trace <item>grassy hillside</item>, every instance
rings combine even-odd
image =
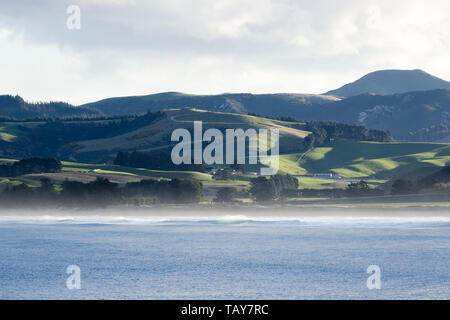
[[[65,172],[89,172],[97,174],[109,174],[141,177],[184,178],[193,178],[204,181],[208,184],[220,185],[220,183],[211,180],[211,176],[203,173],[184,171],[164,171],[139,169],[100,164],[81,164],[77,162],[87,162],[86,158],[94,156],[102,159],[96,163],[106,163],[114,158],[118,151],[134,151],[153,152],[163,150],[169,151],[175,143],[170,141],[171,132],[178,128],[192,129],[194,120],[202,120],[204,130],[211,128],[225,129],[230,128],[278,128],[280,132],[280,161],[279,172],[300,175],[311,173],[321,173],[334,172],[345,178],[374,178],[383,180],[421,168],[441,167],[450,164],[450,144],[436,143],[390,143],[335,141],[304,154],[303,138],[309,134],[304,123],[288,122],[241,114],[217,112],[193,109],[172,109],[166,111],[166,116],[153,121],[144,122],[137,128],[122,134],[105,138],[72,142],[59,148],[56,157],[63,159],[73,159],[78,163],[64,162]],[[22,133],[20,126],[24,125],[28,128],[41,125],[37,122],[17,123],[4,122],[0,126],[0,143],[5,145],[20,138]],[[313,179],[302,181],[303,185],[320,186],[331,186],[335,181],[319,181]],[[237,182],[220,182],[224,184],[248,185],[249,177],[240,177]],[[30,144],[25,140],[21,146]],[[252,172],[259,168],[251,168]],[[19,155],[14,158],[26,157]]]
[[[44,122],[35,121],[37,122],[0,122],[0,141],[8,142],[12,142],[14,141],[23,134],[23,132],[21,128],[31,128],[43,123]]]
[[[83,154],[94,153],[103,153],[108,159],[113,159],[118,151],[131,150],[137,150],[145,152],[149,152],[158,151],[170,148],[177,143],[169,141],[171,134],[175,129],[180,128],[192,129],[194,121],[202,121],[204,131],[209,128],[226,129],[241,128],[245,130],[249,128],[264,129],[276,128],[280,131],[280,152],[287,153],[295,150],[299,151],[303,150],[303,138],[310,133],[303,130],[304,124],[300,123],[293,123],[246,115],[239,114],[212,112],[194,109],[175,109],[166,111],[167,117],[159,121],[130,132],[110,138],[79,141],[72,145],[71,149],[74,153],[73,157],[83,159]]]
[[[326,146],[314,149],[313,151],[306,154],[300,159],[303,154],[291,154],[281,156],[280,171],[293,174],[319,173],[334,172],[346,178],[367,178],[372,177],[381,178],[385,178],[402,174],[417,168],[426,167],[441,167],[450,164],[450,144],[424,143],[385,143],[367,142],[335,141]]]
[[[195,179],[203,181],[208,181],[212,180],[211,175],[203,173],[198,172],[182,171],[168,171],[152,170],[135,168],[131,168],[122,166],[102,164],[86,164],[71,162],[62,162],[63,166],[63,171],[82,172],[93,172],[100,175],[103,174],[109,174],[111,173],[116,174],[131,175],[143,177],[165,178],[169,179],[173,178],[186,179]]]
[[[88,164],[62,161],[62,172],[56,173],[31,174],[14,178],[0,178],[0,183],[2,188],[7,184],[1,183],[3,181],[7,182],[13,185],[24,183],[32,188],[40,185],[39,179],[46,177],[58,182],[66,180],[73,180],[87,182],[95,180],[97,176],[107,177],[111,182],[122,183],[137,181],[147,178],[155,178],[170,179],[174,178],[183,179],[196,179],[209,186],[234,185],[238,185],[240,181],[230,182],[221,182],[213,180],[211,175],[199,172],[181,171],[169,171],[151,170],[104,164]],[[4,164],[13,162],[18,160],[8,159],[0,159],[0,164]]]
[[[280,166],[279,173],[287,173],[295,175],[334,172],[345,178],[358,178],[368,180],[372,186],[380,185],[390,178],[397,176],[432,172],[437,168],[450,164],[450,144],[420,143],[382,143],[368,142],[334,141],[328,145],[315,149],[307,153],[288,153],[280,155]],[[63,162],[63,172],[56,174],[30,175],[9,180],[13,183],[24,182],[32,186],[36,184],[36,180],[44,176],[61,181],[65,179],[86,181],[93,180],[97,176],[104,176],[115,182],[123,183],[148,177],[163,178],[190,178],[202,181],[207,189],[215,190],[219,187],[228,186],[239,188],[248,187],[252,175],[241,175],[232,181],[219,181],[212,179],[211,175],[205,173],[185,171],[167,171],[140,169],[106,164],[87,164],[71,162]],[[331,188],[344,188],[348,182],[323,179],[299,178],[300,188],[326,189]],[[232,118],[239,124],[248,123],[263,125],[282,125],[271,120],[242,117]],[[217,117],[207,118],[212,115],[207,112],[205,119],[210,125],[230,119],[225,115],[221,118]],[[182,123],[189,123],[194,115],[190,111],[173,120]],[[302,135],[301,131],[293,131],[294,136]],[[282,127],[287,133],[293,128]],[[3,159],[0,162],[10,162],[15,160]]]

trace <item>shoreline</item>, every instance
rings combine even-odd
[[[350,205],[334,206],[298,206],[274,205],[268,206],[258,205],[247,206],[243,205],[237,206],[203,205],[167,205],[132,207],[120,206],[94,209],[90,208],[28,208],[0,209],[0,218],[11,217],[37,217],[41,216],[76,217],[148,217],[171,218],[175,217],[184,218],[214,218],[228,216],[244,216],[248,218],[291,218],[314,217],[372,218],[424,218],[441,217],[450,218],[450,206],[439,206],[431,204],[426,206],[411,205],[407,206],[354,206]]]

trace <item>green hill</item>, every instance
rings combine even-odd
[[[100,173],[121,172],[127,174],[160,177],[191,177],[209,182],[211,177],[199,172],[145,170],[139,173],[135,170],[142,170],[108,165],[115,157],[118,151],[139,151],[147,153],[170,151],[175,142],[170,141],[171,132],[178,128],[192,129],[194,120],[203,121],[203,130],[210,128],[226,129],[231,128],[278,128],[280,132],[280,163],[279,172],[299,175],[334,172],[346,178],[387,179],[416,169],[430,167],[440,167],[450,164],[450,144],[438,143],[391,143],[359,142],[336,140],[305,153],[303,139],[309,134],[305,123],[289,122],[242,114],[217,112],[194,109],[170,109],[159,115],[151,114],[127,122],[123,119],[113,120],[98,120],[50,122],[3,122],[0,126],[0,153],[5,157],[18,159],[33,156],[57,157],[58,159],[91,164],[74,166],[72,172],[84,166],[85,171],[98,169]],[[72,126],[77,126],[78,134],[73,134]],[[93,134],[83,134],[85,130],[93,130]],[[59,130],[63,130],[65,138],[71,139],[63,139]],[[81,139],[86,136],[100,138]],[[311,184],[319,184],[311,180]],[[66,166],[69,172],[71,166]]]
[[[307,136],[310,132],[303,130],[306,124],[300,123],[294,123],[241,114],[212,112],[194,109],[175,109],[165,111],[167,116],[160,120],[127,133],[109,138],[78,141],[68,146],[65,152],[69,153],[72,158],[84,161],[89,158],[89,154],[102,154],[105,160],[109,160],[114,158],[118,151],[138,151],[151,153],[169,149],[177,143],[170,141],[171,134],[175,129],[180,128],[192,129],[194,121],[202,121],[203,131],[209,128],[228,129],[240,128],[244,130],[251,128],[259,129],[264,128],[266,129],[275,128],[279,129],[280,137],[280,152],[285,153],[303,150],[303,138]]]
[[[194,120],[203,120],[203,130],[210,128],[268,128],[275,127],[280,130],[280,172],[298,175],[333,172],[345,178],[370,178],[385,179],[417,168],[428,167],[439,167],[450,164],[450,144],[428,143],[399,143],[358,142],[341,140],[334,141],[325,146],[314,149],[310,152],[304,154],[303,143],[303,138],[310,133],[305,131],[304,124],[293,123],[240,114],[222,113],[191,109],[167,110],[167,117],[150,125],[114,138],[83,141],[76,142],[75,151],[81,155],[91,152],[108,154],[111,158],[119,150],[138,150],[149,153],[171,148],[175,143],[170,142],[160,143],[167,140],[173,130],[177,128],[192,128]]]
[[[281,156],[280,169],[282,172],[294,174],[321,173],[334,172],[345,178],[365,178],[374,177],[382,179],[403,174],[415,169],[429,167],[441,167],[450,164],[450,144],[424,143],[387,143],[367,142],[335,141],[326,146],[314,149],[313,151],[306,154],[301,158],[302,154],[290,154]]]

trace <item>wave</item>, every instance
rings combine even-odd
[[[441,225],[450,226],[450,216],[418,217],[370,217],[356,216],[352,217],[346,216],[297,216],[293,217],[232,215],[194,216],[133,216],[77,215],[70,216],[66,215],[10,215],[8,216],[0,216],[0,224],[56,224],[79,225],[199,225],[203,224],[222,225],[237,225],[276,224],[282,226],[375,226],[428,226]]]

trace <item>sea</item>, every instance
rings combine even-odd
[[[59,214],[55,212],[36,212],[32,214],[2,213],[0,217],[0,299],[253,299],[450,299],[450,215],[437,212],[412,216],[404,215],[361,215],[341,216],[326,211],[305,215],[301,212],[287,215],[230,214],[217,212],[191,216],[184,214],[160,215],[100,214],[90,211],[79,211],[74,214]]]

